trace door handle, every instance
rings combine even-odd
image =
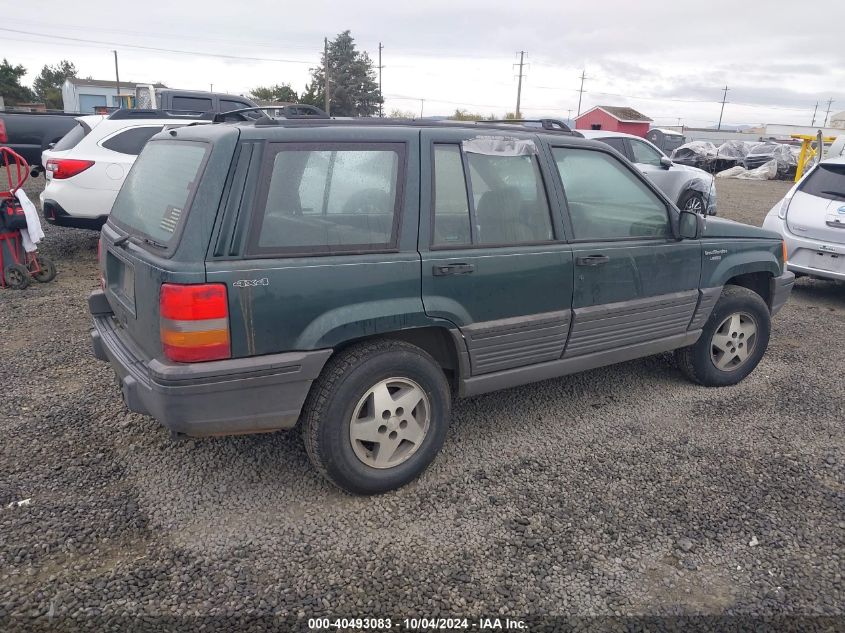
[[[433,266],[432,274],[435,276],[458,275],[470,274],[470,273],[474,272],[475,268],[473,264],[459,263],[454,264],[438,265]]]
[[[597,266],[605,264],[609,262],[609,257],[605,255],[588,255],[590,256],[578,257],[576,259],[576,264],[579,266]]]

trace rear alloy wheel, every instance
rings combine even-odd
[[[724,289],[710,316],[704,326],[700,337],[695,344],[675,351],[676,361],[682,372],[692,381],[707,386],[726,386],[738,383],[754,370],[764,355],[769,342],[771,319],[768,307],[760,296],[751,290],[743,287],[728,285]]]
[[[448,426],[451,406],[451,392],[443,371],[430,355],[421,349],[404,342],[384,340],[355,345],[333,356],[311,388],[302,412],[303,436],[307,452],[313,464],[330,482],[347,491],[358,494],[377,494],[400,487],[418,477],[434,459],[443,444]]]

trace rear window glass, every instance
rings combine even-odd
[[[91,130],[91,128],[85,124],[80,122],[60,139],[53,147],[53,151],[63,151],[73,149]]]
[[[139,233],[162,245],[168,245],[176,233],[200,178],[203,164],[209,147],[202,143],[170,141],[154,141],[147,144],[134,164],[122,187],[112,208],[111,217],[118,225],[132,233]]]
[[[801,185],[799,190],[805,193],[819,197],[835,200],[845,200],[845,164],[825,164],[823,163],[808,176]]]
[[[195,111],[206,112],[212,110],[212,100],[208,98],[190,97],[180,96],[174,96],[172,99],[172,109],[176,110]]]
[[[257,251],[320,253],[356,250],[375,250],[388,248],[396,242],[396,211],[400,197],[398,193],[399,184],[400,146],[385,145],[323,149],[284,149],[278,152],[273,160],[267,198],[256,241]]]
[[[162,130],[162,125],[156,126],[147,126],[132,128],[128,129],[117,134],[102,142],[102,146],[107,149],[117,152],[129,155],[138,155],[151,137]]]

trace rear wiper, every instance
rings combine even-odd
[[[114,240],[113,245],[119,247],[126,243],[130,238],[131,236],[128,234]]]

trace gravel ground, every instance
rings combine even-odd
[[[89,352],[86,295],[96,285],[94,233],[48,227],[43,251],[57,259],[60,274],[54,282],[20,291],[0,290],[0,630],[126,630],[130,623],[145,631],[203,625],[206,630],[262,629],[272,623],[303,627],[309,616],[527,616],[554,614],[573,616],[833,616],[826,631],[845,628],[845,464],[840,334],[845,328],[845,285],[800,279],[789,304],[775,320],[770,349],[758,369],[739,386],[714,390],[689,385],[664,355],[458,402],[444,451],[423,477],[400,491],[373,498],[354,498],[329,487],[310,467],[298,432],[175,442],[153,420],[125,411],[110,366],[97,362]],[[790,185],[777,182],[719,181],[720,215],[757,224]],[[7,505],[28,498],[30,505]]]

